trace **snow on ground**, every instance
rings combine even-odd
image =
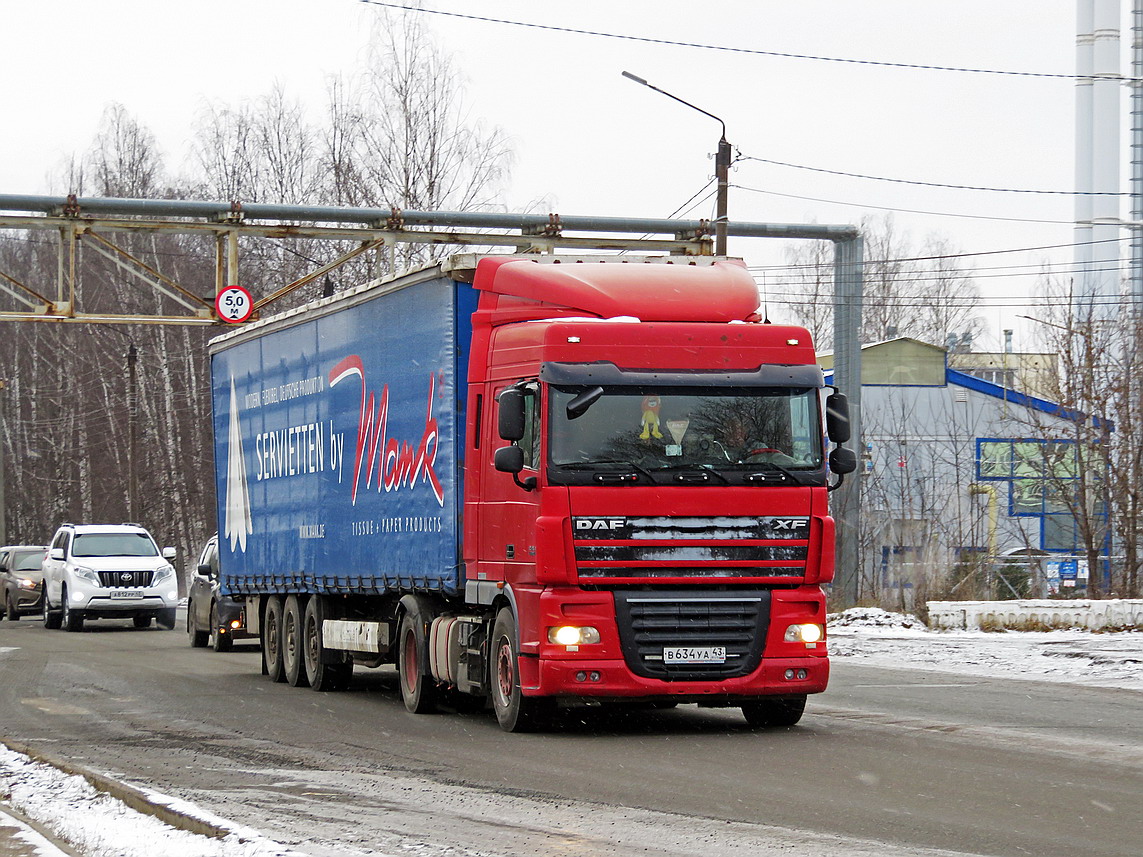
[[[81,777],[65,773],[47,764],[33,760],[0,744],[0,799],[26,817],[47,828],[86,857],[193,857],[295,857],[295,852],[252,831],[236,830],[224,838],[216,839],[179,830],[127,806],[112,796],[97,790]],[[38,853],[60,853],[40,846]]]
[[[1143,691],[1143,631],[1096,633],[1082,631],[1019,632],[929,631],[917,617],[873,608],[854,608],[828,617],[827,634],[830,656],[838,661],[897,668],[904,667],[970,675],[1072,683]]]

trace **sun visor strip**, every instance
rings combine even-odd
[[[540,380],[555,386],[584,386],[588,385],[609,386],[690,386],[731,387],[791,387],[804,388],[825,386],[822,371],[817,365],[787,365],[765,364],[753,371],[725,372],[630,371],[621,369],[609,362],[583,364],[575,363],[546,362],[541,365]]]

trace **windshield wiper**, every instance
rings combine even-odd
[[[785,482],[787,479],[799,485],[804,484],[800,475],[780,465],[770,462],[758,462],[753,464],[767,472],[750,473],[746,474],[744,478],[748,481],[778,481]],[[773,478],[776,473],[780,478],[776,480]]]
[[[633,471],[646,476],[648,480],[653,481],[651,472],[643,467],[628,460],[622,459],[598,459],[596,460],[581,462],[572,462],[561,464],[555,464],[554,466],[563,469],[577,471],[591,470],[600,465],[610,466],[613,465],[619,465],[625,468],[629,468]]]

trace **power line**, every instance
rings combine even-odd
[[[1126,192],[1072,191],[1041,189],[1028,189],[964,185],[897,178],[856,173],[798,164],[740,154],[738,159],[753,161],[795,169],[851,178],[935,188],[1019,194],[1057,195],[1076,196],[1106,196],[1127,197],[1132,195]]]
[[[786,198],[859,208],[891,212],[966,219],[1045,224],[1074,225],[1074,220],[1055,220],[1028,218],[1005,217],[989,215],[976,215],[913,209],[864,203],[857,203],[785,193],[735,184],[730,187],[749,192],[764,194]]]
[[[1067,73],[1040,72],[906,63],[813,55],[682,41],[543,24],[410,6],[401,3],[378,0],[359,0],[366,4],[408,12],[422,13],[467,20],[555,32],[676,47],[682,47],[758,56],[902,69],[1064,80],[1087,80],[1090,76]],[[1135,82],[1135,78],[1117,77],[1120,82]]]

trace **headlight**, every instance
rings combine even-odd
[[[99,586],[100,581],[96,571],[90,568],[79,566],[75,566],[73,570],[76,576]]]
[[[172,566],[168,565],[164,565],[159,567],[155,572],[152,585],[156,585],[166,580],[174,574],[174,570]]]
[[[548,639],[550,643],[567,646],[586,644],[598,644],[600,640],[600,635],[597,629],[593,627],[560,626],[548,628]]]
[[[790,625],[787,629],[784,638],[785,642],[800,643],[816,643],[823,639],[824,635],[824,630],[822,626],[818,624],[809,623],[805,624]]]
[[[22,589],[33,590],[37,588],[37,582],[26,578],[22,578],[18,580],[18,586]]]

